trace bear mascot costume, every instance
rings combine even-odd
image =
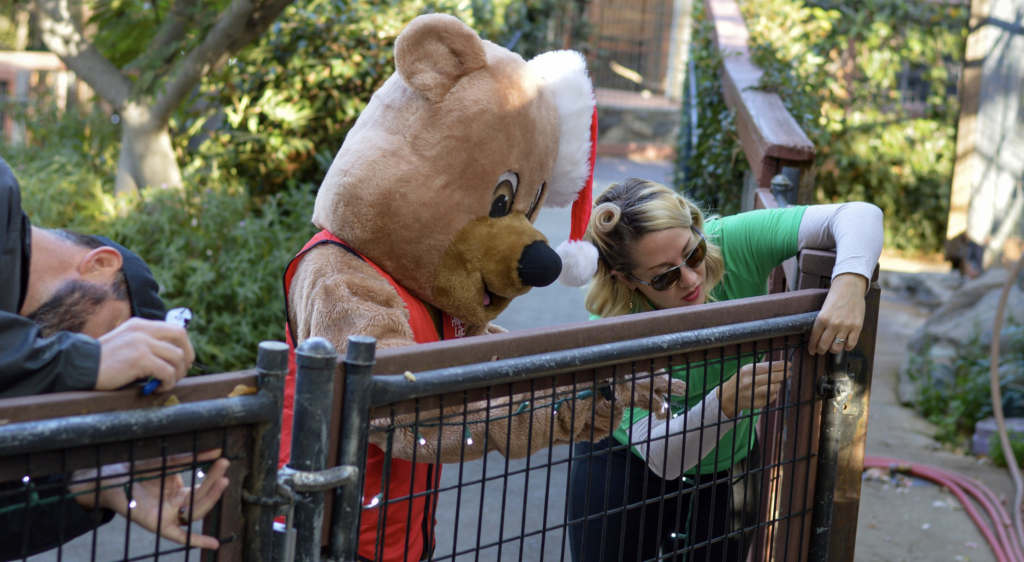
[[[504,331],[490,323],[516,297],[559,278],[578,287],[596,272],[597,250],[580,240],[589,220],[596,120],[594,96],[583,56],[571,51],[548,52],[530,61],[483,39],[456,17],[434,14],[418,17],[398,36],[394,51],[396,72],[374,95],[343,143],[319,190],[312,219],[321,230],[289,264],[285,277],[290,343],[294,346],[313,336],[325,337],[343,354],[349,335],[374,336],[380,349]],[[364,559],[408,562],[429,558],[433,549],[434,512],[442,463],[469,461],[495,450],[510,458],[521,458],[554,444],[606,437],[619,423],[624,407],[631,405],[659,412],[668,395],[683,396],[685,386],[667,376],[619,377],[609,391],[582,394],[560,405],[559,415],[508,416],[509,398],[421,413],[419,419],[455,419],[463,423],[423,425],[417,434],[406,428],[371,432],[364,482],[364,500],[383,499],[389,506],[383,517],[379,507],[362,511],[358,554]],[[573,235],[554,251],[533,224],[542,208],[573,206]],[[294,370],[286,385],[282,464],[290,448]],[[403,423],[403,419],[372,421],[375,428]],[[549,392],[513,398],[513,404],[537,399]]]

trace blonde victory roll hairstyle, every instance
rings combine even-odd
[[[635,311],[652,310],[646,299],[641,295],[635,295],[626,283],[618,279],[613,273],[632,274],[637,264],[636,256],[632,253],[636,242],[649,233],[674,228],[690,229],[692,225],[704,232],[704,215],[698,206],[685,196],[663,185],[646,180],[630,178],[607,189],[596,201],[584,239],[597,247],[599,255],[597,273],[586,291],[585,306],[592,313],[602,317],[618,316]],[[705,294],[710,295],[725,273],[721,248],[712,242],[711,237],[705,232],[707,239],[707,251],[705,259]]]

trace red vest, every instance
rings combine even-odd
[[[391,462],[387,498],[402,498],[414,495],[414,499],[387,503],[386,521],[382,521],[384,514],[381,507],[362,510],[358,554],[363,559],[385,562],[414,562],[426,559],[433,549],[437,495],[428,493],[439,488],[441,465],[418,463],[392,458]],[[434,322],[425,304],[410,293],[383,270],[325,229],[313,237],[288,265],[283,279],[286,303],[291,283],[302,257],[313,247],[326,243],[337,245],[355,255],[374,268],[397,291],[409,313],[413,335],[416,343],[431,343],[439,340]],[[296,367],[294,355],[294,343],[290,326],[287,326],[287,342],[291,349],[289,361],[289,374],[286,380],[279,466],[287,464],[290,454]],[[379,447],[369,443],[364,478],[363,502],[367,503],[383,491],[381,487],[385,454]],[[465,331],[462,322],[443,313],[444,340],[463,336]],[[383,536],[378,536],[378,525],[383,527]]]

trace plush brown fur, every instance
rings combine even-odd
[[[532,225],[547,194],[545,187],[553,172],[559,145],[558,110],[544,80],[518,55],[483,40],[455,17],[435,14],[416,18],[399,37],[395,47],[396,73],[376,92],[339,151],[318,193],[313,221],[356,248],[416,296],[466,323],[468,336],[501,331],[489,323],[516,297],[530,290],[519,278],[517,268],[525,246],[546,239]],[[374,336],[380,349],[414,344],[408,313],[396,291],[368,265],[336,246],[324,245],[311,250],[300,262],[288,298],[291,323],[299,343],[311,336],[326,337],[343,353],[348,336],[358,334]],[[484,424],[472,425],[475,442],[514,457],[526,455],[547,444],[604,436],[616,425],[633,392],[629,384],[619,384],[615,409],[603,398],[597,399],[597,416],[591,425],[591,400],[580,401],[581,409],[565,404],[565,415],[554,424],[544,416],[518,416],[510,422],[493,423],[484,440]],[[500,178],[511,175],[518,181],[509,215],[497,218],[489,216]],[[445,432],[441,440],[442,462],[457,461],[464,437],[460,428]],[[394,455],[411,459],[414,438],[400,434]],[[668,390],[668,376],[654,378],[656,408]],[[494,403],[491,418],[501,415],[501,403]],[[640,384],[634,393],[645,398],[650,394]],[[485,307],[485,291],[491,292],[491,303]],[[471,410],[488,406],[473,404]]]

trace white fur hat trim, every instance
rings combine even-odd
[[[587,62],[579,52],[562,50],[542,54],[529,61],[529,65],[547,82],[547,88],[553,93],[559,116],[559,148],[544,207],[564,207],[571,204],[590,176],[591,124],[595,101],[591,82],[587,74]]]
[[[555,249],[562,261],[562,269],[558,281],[564,285],[574,287],[580,287],[591,281],[597,271],[598,250],[590,242],[582,241],[564,241]]]

